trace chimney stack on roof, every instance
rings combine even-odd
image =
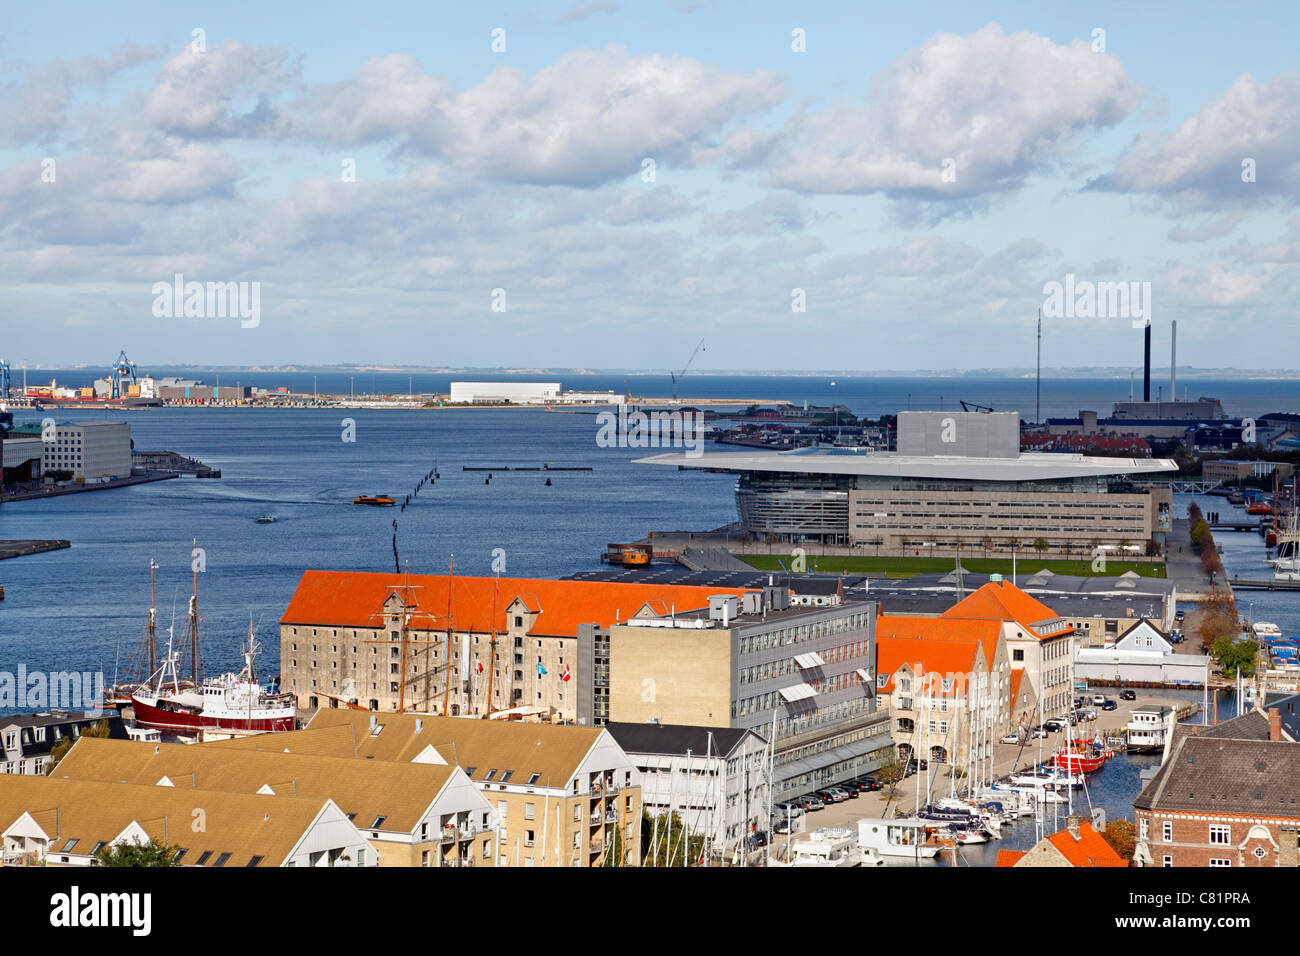
[[[1268,712],[1269,720],[1269,741],[1278,741],[1282,740],[1282,729],[1280,713],[1277,708],[1269,708]]]
[[[1080,833],[1080,828],[1081,818],[1078,814],[1068,816],[1067,825],[1067,829],[1076,842],[1081,838]]]

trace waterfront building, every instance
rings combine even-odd
[[[64,741],[79,739],[84,730],[101,722],[106,724],[112,737],[125,740],[126,734],[121,717],[115,713],[90,714],[55,710],[43,713],[14,715],[0,718],[0,774],[16,774],[43,775],[46,771],[52,749]]]
[[[74,480],[83,481],[130,476],[132,464],[130,424],[123,422],[102,421],[56,424],[52,435],[43,435],[42,474],[51,470],[71,472]]]
[[[906,760],[915,754],[935,764],[953,763],[965,767],[973,754],[978,761],[990,754],[993,742],[1018,724],[1021,708],[1017,708],[1007,648],[1000,622],[882,615],[877,620],[877,686],[891,713],[893,740],[899,759]]]
[[[1050,867],[1059,868],[1128,867],[1130,863],[1115,851],[1094,826],[1077,816],[1071,816],[1065,829],[1045,837],[1028,851],[1022,852],[1002,850],[998,853],[995,865],[999,867]]]
[[[498,841],[494,807],[457,766],[416,761],[391,765],[334,756],[304,755],[290,752],[200,745],[163,744],[82,738],[55,769],[58,777],[282,797],[328,799],[337,804],[362,833],[380,866],[494,866]]]
[[[1133,486],[1131,476],[1177,470],[1167,459],[1094,457],[1075,454],[1021,452],[1019,413],[901,412],[898,416],[898,452],[834,448],[740,453],[662,454],[639,460],[644,463],[738,473],[735,493],[742,530],[755,542],[821,545],[846,554],[937,557],[982,554],[1010,555],[1041,543],[1041,556],[1083,556],[1082,546],[1138,547],[1135,559],[1160,550],[1172,525],[1172,496],[1167,488]]]
[[[997,575],[992,575],[990,581],[943,613],[941,619],[999,621],[1009,656],[1010,668],[1022,668],[1045,717],[1057,716],[1073,709],[1074,653],[1074,627],[1056,611]]]
[[[594,652],[608,661],[609,720],[630,723],[649,722],[750,730],[774,742],[773,798],[778,801],[876,770],[892,752],[888,710],[877,707],[875,667],[875,603],[859,602],[792,607],[785,587],[766,587],[735,597],[715,596],[708,610],[664,618],[634,617],[610,628],[606,647]]]
[[[1178,724],[1166,748],[1161,766],[1133,802],[1138,830],[1134,865],[1174,867],[1295,867],[1300,865],[1300,810],[1296,803],[1296,781],[1300,779],[1300,696],[1268,695],[1266,702],[1247,713],[1212,727]]]
[[[631,617],[668,618],[676,612],[707,608],[710,596],[738,590],[669,585],[353,572],[306,571],[280,622],[281,686],[305,708],[354,704],[373,710],[480,716],[508,711],[517,716],[560,721],[602,722],[607,713],[607,698],[593,694],[592,644],[614,623]]]
[[[519,382],[460,382],[454,381],[450,383],[449,399],[450,403],[531,404],[542,404],[557,401],[561,386],[559,382],[543,383]]]
[[[172,859],[178,866],[241,867],[375,867],[375,856],[360,831],[330,798],[282,797],[271,803],[263,795],[47,776],[0,776],[0,862],[4,865],[89,866],[98,852],[113,845],[154,842],[178,848]],[[202,827],[196,827],[196,810],[202,810]]]
[[[746,852],[750,835],[769,828],[768,742],[750,729],[612,722],[605,727],[635,764],[640,775],[643,806],[649,814],[660,817],[675,813],[691,834],[705,834],[712,856],[727,862]]]
[[[1270,477],[1275,473],[1283,481],[1291,477],[1296,467],[1291,463],[1260,460],[1234,460],[1226,459],[1207,460],[1202,463],[1202,476],[1205,480],[1225,484],[1238,484],[1250,478]]]
[[[376,714],[344,708],[319,710],[304,730],[216,742],[203,746],[330,756],[365,762],[383,774],[397,763],[418,763],[459,767],[496,811],[492,821],[497,831],[496,866],[600,866],[639,865],[641,849],[641,786],[635,765],[610,734],[602,728],[542,724],[505,720],[480,720],[391,713]]]
[[[1149,685],[1181,684],[1201,686],[1208,680],[1210,660],[1205,655],[1177,654],[1169,635],[1146,618],[1136,622],[1113,643],[1102,647],[1079,647],[1075,650],[1074,665],[1075,676],[1078,680]]]

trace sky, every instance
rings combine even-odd
[[[1177,320],[1180,367],[1300,368],[1294,330],[1300,260],[1300,75],[1292,52],[1300,8],[1291,3],[864,3],[580,0],[576,3],[316,3],[307,7],[228,0],[218,3],[8,4],[0,12],[0,360],[49,367],[111,362],[122,349],[139,365],[368,364],[449,367],[678,368],[703,339],[697,370],[1032,368],[1038,310],[1043,309],[1043,366],[1131,366],[1141,362],[1141,323],[1151,320],[1156,363],[1168,365],[1170,320]]]

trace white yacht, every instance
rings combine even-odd
[[[830,868],[859,866],[862,862],[862,855],[853,831],[846,828],[821,828],[792,844],[789,859],[784,865],[791,867],[815,867]]]

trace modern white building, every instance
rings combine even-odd
[[[41,467],[42,473],[52,470],[72,472],[75,479],[89,481],[109,477],[128,477],[132,466],[130,425],[124,422],[84,422],[55,425],[53,440],[44,440],[44,454]]]
[[[675,812],[692,833],[707,833],[714,855],[730,860],[736,852],[744,853],[747,839],[754,831],[765,831],[768,818],[768,787],[767,742],[751,730],[738,728],[611,722],[604,727],[637,766],[641,779],[643,808],[655,817]]]
[[[449,402],[471,404],[475,403],[496,404],[508,402],[514,404],[541,404],[558,401],[561,384],[557,382],[544,383],[522,382],[450,382]]]

